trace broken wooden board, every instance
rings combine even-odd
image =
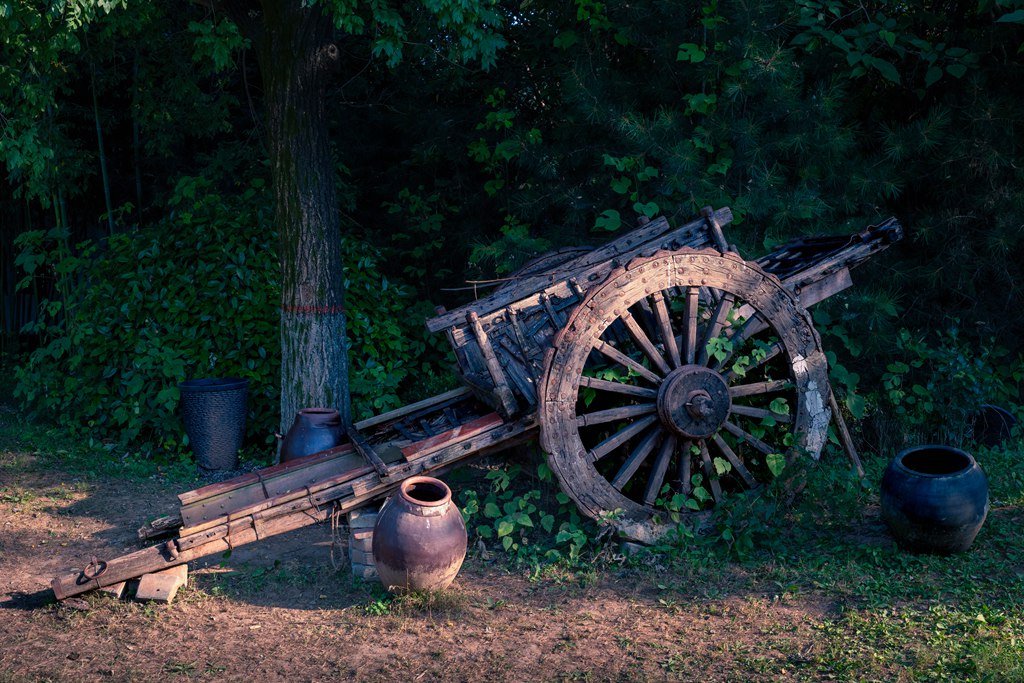
[[[139,585],[136,591],[135,600],[142,601],[160,602],[167,604],[172,602],[178,590],[187,583],[188,570],[186,564],[182,564],[162,571],[142,575],[139,581]]]

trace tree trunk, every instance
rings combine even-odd
[[[275,207],[275,222],[279,232],[282,297],[281,308],[281,422],[283,434],[299,409],[306,407],[337,407],[346,426],[351,422],[349,395],[340,224],[325,105],[325,86],[337,63],[337,47],[330,43],[333,26],[317,5],[311,7],[300,0],[263,1],[262,39],[258,43],[266,102],[268,142]]]

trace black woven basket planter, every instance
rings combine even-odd
[[[248,380],[236,378],[186,380],[179,384],[181,413],[185,430],[199,466],[206,470],[231,470],[237,467],[239,450],[243,444],[247,414],[247,398]]]

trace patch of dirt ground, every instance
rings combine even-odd
[[[452,588],[428,601],[388,600],[377,586],[357,580],[331,563],[331,528],[318,526],[275,537],[190,566],[189,584],[170,605],[122,601],[94,593],[69,605],[56,603],[48,586],[53,577],[88,563],[91,556],[113,557],[139,548],[134,531],[149,519],[173,511],[176,491],[157,479],[150,484],[114,479],[90,479],[43,467],[24,454],[1,453],[0,470],[0,681],[84,680],[407,681],[534,681],[557,680],[632,681],[652,680],[763,681],[809,677],[800,669],[814,658],[816,625],[827,617],[828,606],[814,595],[786,599],[740,590],[710,596],[657,569],[603,569],[585,578],[560,575],[536,579],[471,554]]]

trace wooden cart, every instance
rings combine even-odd
[[[561,249],[536,259],[486,297],[427,321],[428,330],[446,334],[454,350],[464,387],[355,424],[343,446],[179,495],[181,510],[140,530],[140,536],[174,533],[174,538],[110,561],[97,558],[51,583],[58,599],[113,584],[329,518],[388,495],[406,476],[435,472],[461,460],[538,436],[563,490],[589,517],[611,519],[625,537],[649,542],[664,530],[664,502],[682,504],[684,510],[707,508],[726,493],[756,488],[802,460],[819,458],[832,418],[850,457],[857,459],[829,388],[825,355],[806,308],[851,285],[850,269],[903,236],[894,218],[849,236],[798,239],[755,261],[745,261],[726,240],[724,228],[733,220],[730,209],[707,209],[695,220],[675,228],[664,218],[649,221],[602,247]]]

